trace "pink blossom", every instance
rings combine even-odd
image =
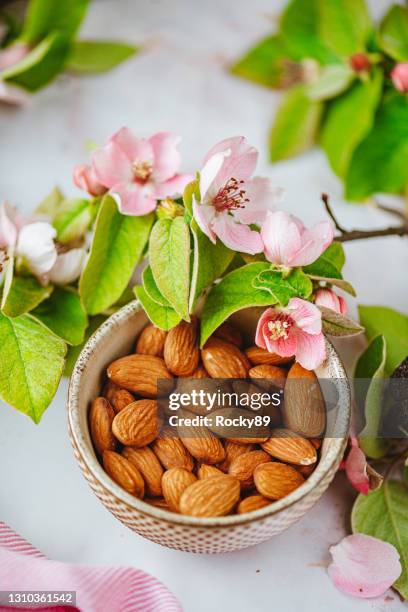
[[[19,62],[29,53],[30,49],[25,43],[16,43],[0,51],[0,72],[5,70],[10,67]],[[27,94],[20,88],[2,81],[0,76],[0,102],[12,105],[20,105],[26,102],[28,98]]]
[[[93,167],[88,165],[77,165],[74,170],[73,179],[76,186],[90,194],[90,195],[95,197],[103,195],[107,190],[107,188],[98,182]]]
[[[185,185],[193,179],[192,175],[178,173],[181,161],[180,153],[177,148],[181,138],[170,133],[164,132],[155,134],[148,139],[137,138],[128,128],[123,128],[111,137],[107,145],[101,149],[95,151],[92,158],[93,178],[108,190],[117,201],[120,211],[124,214],[136,216],[144,215],[154,210],[158,200],[182,194]]]
[[[341,314],[347,314],[347,304],[344,298],[336,294],[333,290],[326,288],[321,288],[316,291],[315,297],[315,304],[318,306],[323,306],[331,309]]]
[[[284,357],[295,356],[297,361],[305,368],[310,370],[315,369],[324,361],[326,354],[325,342],[322,330],[321,311],[313,304],[299,298],[292,298],[286,307],[276,307],[265,310],[258,322],[255,339],[256,344],[260,347]]]
[[[329,548],[333,561],[328,568],[328,573],[334,584],[338,589],[348,594],[363,598],[380,597],[397,580],[401,573],[402,569],[397,549],[391,544],[370,536],[362,534],[355,534],[346,537],[338,544]]]
[[[397,63],[394,67],[391,73],[391,76],[393,83],[397,90],[403,93],[408,93],[408,62],[403,63]]]
[[[86,250],[83,248],[75,248],[63,253],[59,254],[53,266],[48,275],[47,281],[57,285],[66,285],[75,281],[80,275],[84,266],[86,257]]]
[[[346,458],[341,465],[341,469],[344,469],[347,477],[351,485],[360,493],[366,496],[370,491],[378,489],[382,483],[383,477],[374,470],[367,462],[366,456],[359,446],[358,440],[354,435],[351,439],[351,447]]]
[[[296,217],[281,211],[269,213],[261,229],[261,236],[264,246],[264,252],[266,257],[270,262],[287,267],[304,266],[313,263],[327,248],[333,240],[334,236],[332,225],[327,221],[320,222],[310,229],[305,228],[301,220]]]
[[[204,166],[200,175],[200,202],[193,198],[193,211],[195,219],[203,232],[215,244],[217,236],[228,247],[234,250],[252,254],[260,253],[263,248],[260,234],[248,225],[262,223],[268,212],[280,196],[280,190],[272,188],[269,178],[251,177],[257,163],[258,151],[249,145],[244,137],[234,137],[220,142],[209,151],[204,160]]]

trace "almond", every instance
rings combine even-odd
[[[301,475],[305,478],[307,478],[312,474],[316,467],[316,464],[312,464],[310,465],[296,465],[294,466]]]
[[[110,379],[104,389],[104,395],[108,400],[116,413],[120,412],[121,410],[129,404],[135,401],[134,396],[130,392],[125,389],[119,387],[114,383]]]
[[[234,443],[243,445],[258,444],[264,443],[269,438],[265,437],[262,437],[236,438],[231,437],[226,439],[227,440]]]
[[[142,331],[137,341],[135,352],[141,354],[162,357],[164,352],[164,346],[167,332],[158,328],[152,324],[148,324]]]
[[[209,378],[209,375],[202,364],[199,364],[195,371],[190,375],[192,377],[190,378],[196,379]]]
[[[214,394],[216,398],[218,391],[227,393],[231,391],[231,387],[229,383],[221,383],[211,378],[203,378],[198,380],[190,377],[186,378],[181,378],[177,379],[177,383],[175,391],[180,394],[187,394],[191,397],[193,392],[203,392],[206,394]],[[205,416],[215,410],[219,407],[216,401],[211,412],[207,409],[208,407],[206,402],[203,403],[199,402],[193,403],[192,400],[188,406],[185,405],[185,409],[198,415]],[[164,407],[167,413],[167,406]],[[172,415],[174,413],[170,411]]]
[[[320,438],[311,438],[310,441],[314,447],[315,449],[319,449],[321,447],[322,443],[322,439]]]
[[[147,398],[156,398],[158,393],[157,384],[158,380],[172,381],[172,377],[167,368],[162,358],[150,355],[143,355],[133,354],[119,359],[110,364],[107,370],[108,377],[117,385]]]
[[[206,343],[201,353],[204,366],[209,374],[213,378],[246,378],[250,368],[249,362],[245,355],[237,346],[214,337],[212,337]]]
[[[294,468],[282,463],[274,462],[260,464],[254,471],[254,480],[256,488],[260,494],[269,499],[276,500],[280,499],[289,494],[305,482],[303,476]]]
[[[164,498],[166,501],[170,509],[179,512],[179,504],[181,495],[189,486],[197,481],[196,476],[191,472],[183,468],[175,467],[165,472],[162,479],[162,486]]]
[[[117,453],[112,451],[105,451],[103,454],[103,462],[104,468],[108,475],[119,485],[129,493],[141,499],[144,497],[144,481],[138,469],[124,457]]]
[[[173,432],[168,429],[161,432],[152,445],[153,451],[157,456],[164,468],[168,470],[174,467],[182,467],[190,471],[192,471],[194,467],[194,460],[190,453],[179,438],[175,437]]]
[[[158,433],[158,428],[157,401],[144,399],[136,401],[129,405],[116,415],[113,421],[112,430],[117,439],[126,446],[144,447],[154,440]]]
[[[238,502],[240,494],[240,486],[238,480],[228,475],[216,476],[218,477],[206,478],[198,481],[188,487],[181,496],[179,504],[180,512],[187,515],[197,517],[211,517],[224,516],[230,513]]]
[[[270,390],[274,388],[283,389],[286,381],[287,373],[283,368],[267,364],[263,364],[254,367],[249,370],[249,376],[258,385],[267,390]]]
[[[172,511],[168,505],[164,498],[147,498],[143,500],[145,501],[144,502],[150,505],[167,511],[172,512]]]
[[[221,442],[210,430],[203,426],[198,426],[190,424],[182,424],[177,427],[180,438],[193,457],[194,457],[200,462],[212,465],[221,462],[225,457],[225,451]],[[188,419],[188,413],[183,411],[179,414],[184,419]]]
[[[230,343],[236,345],[237,347],[241,347],[243,342],[241,333],[238,329],[227,322],[225,322],[215,330],[213,336]]]
[[[91,406],[89,417],[90,433],[96,452],[101,456],[106,449],[112,451],[116,449],[117,441],[112,432],[112,425],[115,415],[115,413],[108,400],[102,397],[98,397],[93,402]]]
[[[244,454],[250,452],[255,449],[255,444],[237,444],[229,440],[225,440],[224,445],[226,455],[224,461],[217,466],[220,470],[224,472],[228,472],[229,467],[232,462],[235,458]]]
[[[243,514],[254,511],[269,505],[271,501],[261,495],[251,495],[246,498],[239,503],[237,510],[237,514]]]
[[[257,466],[270,461],[271,459],[267,453],[261,450],[255,450],[237,457],[233,460],[229,468],[229,474],[237,478],[240,483],[242,488],[245,489],[252,488],[254,485],[253,473]]]
[[[200,355],[198,344],[198,320],[194,317],[190,323],[182,321],[168,332],[164,347],[164,358],[167,368],[174,374],[178,376],[190,376],[194,373],[198,366]]]
[[[197,472],[197,475],[199,479],[207,478],[217,476],[223,475],[223,472],[219,469],[213,466],[205,464],[202,464],[199,468]]]
[[[146,489],[146,495],[153,497],[160,497],[162,494],[161,480],[163,474],[163,470],[154,452],[148,447],[139,448],[129,447],[125,447],[122,452],[122,455],[131,463],[137,467],[141,474],[145,483]]]
[[[285,462],[297,465],[310,465],[316,463],[317,459],[317,455],[316,450],[309,440],[300,437],[296,434],[286,429],[276,429],[272,432],[272,436],[264,443],[260,445],[271,456]]]
[[[266,364],[279,366],[284,365],[293,361],[293,357],[282,357],[274,353],[271,353],[265,349],[261,348],[257,346],[253,346],[245,350],[245,353],[250,362],[254,365],[261,365]]]
[[[285,427],[307,438],[317,438],[324,432],[326,425],[326,408],[318,380],[314,372],[305,369],[296,362],[290,369],[288,375],[285,387],[284,400],[284,404],[282,408],[283,420]]]

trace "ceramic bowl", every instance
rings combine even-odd
[[[87,342],[78,359],[70,382],[68,400],[68,417],[69,433],[76,458],[85,477],[95,493],[110,512],[131,529],[144,537],[167,547],[198,553],[221,553],[241,549],[262,542],[286,529],[299,519],[317,502],[333,479],[342,457],[346,443],[350,416],[350,392],[344,368],[333,346],[327,341],[327,360],[316,372],[319,377],[332,379],[337,388],[342,409],[337,416],[336,430],[343,433],[338,437],[325,439],[322,445],[320,462],[310,477],[297,489],[286,497],[254,512],[242,515],[202,519],[179,515],[145,503],[129,494],[112,481],[102,468],[94,452],[88,428],[87,413],[91,402],[99,394],[107,365],[114,360],[131,352],[136,338],[148,321],[139,303],[135,300],[111,316],[93,335]],[[259,315],[259,309],[249,309],[234,316],[233,321],[249,339],[253,336],[255,322]]]

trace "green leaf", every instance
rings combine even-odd
[[[356,292],[353,286],[347,281],[343,279],[334,278],[318,276],[319,275],[308,274],[309,278],[313,280],[326,283],[337,287],[348,293],[354,297],[356,296]]]
[[[108,317],[101,315],[97,315],[89,318],[89,325],[86,330],[84,339],[82,343],[78,345],[74,346],[69,346],[66,358],[64,372],[64,376],[70,377],[74,368],[76,362],[80,354],[86,343],[91,336]]]
[[[269,292],[276,301],[283,305],[287,305],[289,301],[292,297],[299,297],[307,299],[312,294],[313,288],[311,280],[303,273],[301,269],[297,268],[292,271],[289,276],[285,278],[282,272],[270,269],[262,271],[254,280],[252,284],[255,289],[261,289]]]
[[[282,37],[278,35],[274,35],[263,39],[252,48],[231,67],[231,72],[236,75],[265,86],[277,88],[281,86],[284,69],[284,60],[288,58],[288,54],[285,43]]]
[[[17,317],[32,310],[51,295],[53,288],[51,285],[43,287],[33,276],[14,276],[3,293],[1,308],[4,315],[11,317]]]
[[[83,237],[88,229],[94,217],[94,212],[91,204],[89,200],[79,198],[66,200],[59,205],[59,209],[54,218],[53,225],[57,231],[57,240],[62,243],[68,243]]]
[[[64,34],[67,38],[73,37],[77,31],[86,13],[89,4],[89,0],[69,0],[68,2],[51,0],[30,0],[22,34],[23,40],[31,44],[39,41],[45,37],[50,31],[57,30]]]
[[[366,331],[366,336],[369,341],[381,334],[385,337],[387,348],[387,355],[385,367],[385,371],[386,375],[391,375],[395,369],[405,358],[408,354],[408,317],[405,315],[391,308],[378,306],[371,306],[359,305],[358,308],[360,320]]]
[[[367,348],[359,358],[355,370],[355,390],[356,400],[360,407],[364,409],[365,421],[365,425],[359,436],[360,445],[365,454],[370,457],[376,459],[385,455],[388,449],[388,445],[385,439],[380,437],[380,429],[383,417],[384,370],[386,358],[386,345],[384,336],[380,335],[373,339]]]
[[[386,480],[380,489],[372,492],[366,496],[360,494],[355,503],[352,512],[351,520],[353,532],[366,534],[392,544],[399,551],[402,568],[402,573],[393,586],[397,589],[404,598],[408,600],[408,488],[403,482]]]
[[[336,57],[324,43],[318,34],[319,12],[320,0],[291,0],[288,5],[281,18],[280,27],[280,31],[290,55],[290,58],[294,60],[301,60],[307,58],[312,58],[323,64],[336,61]]]
[[[173,219],[161,219],[156,222],[151,233],[149,245],[149,252],[150,264],[157,287],[170,304],[183,319],[189,320],[189,295],[190,273],[190,233],[188,225],[183,217],[177,217]]]
[[[364,328],[352,319],[345,315],[337,312],[332,309],[321,306],[319,306],[322,316],[323,331],[329,335],[339,337],[349,337],[363,332]]]
[[[52,32],[45,38],[22,60],[1,73],[1,77],[4,81],[12,83],[32,92],[36,91],[46,85],[58,75],[64,68],[69,49],[69,45],[65,37],[57,32]]]
[[[341,243],[334,241],[322,254],[315,262],[303,267],[303,271],[308,274],[322,277],[342,279],[341,271],[345,262],[344,250]]]
[[[55,217],[58,211],[60,206],[64,200],[64,196],[58,187],[54,187],[51,191],[37,207],[34,211],[36,215],[44,215],[48,217],[52,221]]]
[[[320,19],[319,20],[319,31],[322,41],[335,53],[340,56],[349,57],[355,53],[364,51],[372,29],[372,25],[365,0],[321,0],[319,4]]]
[[[154,279],[152,271],[150,266],[147,266],[143,272],[142,278],[143,282],[143,287],[145,291],[149,298],[158,304],[162,306],[170,307],[169,302],[164,297],[159,290]]]
[[[67,63],[67,69],[80,73],[102,73],[111,70],[137,53],[138,49],[134,45],[118,42],[102,41],[80,40],[73,43]]]
[[[181,321],[181,317],[172,307],[163,306],[152,300],[150,298],[142,286],[139,286],[134,289],[136,297],[140,302],[151,322],[158,327],[166,331],[176,326]]]
[[[405,191],[408,185],[408,101],[407,97],[396,92],[386,98],[376,117],[371,131],[355,150],[346,178],[346,198],[358,200],[364,199],[374,193],[382,192],[399,194]]]
[[[86,329],[88,325],[88,318],[78,295],[74,290],[56,287],[50,298],[39,305],[31,314],[53,332],[68,343],[74,345],[78,345],[83,342]]]
[[[269,143],[270,157],[272,161],[277,161],[297,155],[310,148],[314,143],[322,112],[323,107],[321,102],[312,101],[308,96],[305,87],[301,86],[293,87],[284,97],[278,109],[270,132]]]
[[[389,55],[395,60],[399,62],[404,62],[408,61],[408,7],[394,4],[387,13],[381,23],[379,35],[379,42],[381,49]]]
[[[197,178],[192,181],[186,185],[183,194],[183,201],[186,211],[192,216],[193,213],[192,208],[193,199],[193,195],[195,195],[197,201],[200,201],[199,184],[199,179]]]
[[[190,293],[190,303],[189,308],[190,312],[194,311],[197,301],[204,291],[227,270],[234,257],[234,252],[229,249],[218,239],[215,246],[199,228],[194,219],[191,225],[194,243],[193,266]]]
[[[382,73],[377,69],[369,82],[356,82],[348,92],[331,102],[321,132],[321,142],[332,168],[336,174],[342,177],[346,175],[354,150],[371,129],[374,119],[375,112],[381,95]]]
[[[348,89],[355,77],[355,74],[349,66],[344,64],[331,64],[323,67],[316,81],[310,84],[307,88],[307,95],[312,100],[326,100],[336,96]]]
[[[255,289],[252,283],[259,274],[271,266],[267,263],[250,263],[228,274],[217,284],[212,288],[207,297],[204,305],[201,317],[201,339],[200,343],[202,347],[213,332],[220,325],[233,313],[245,308],[255,306],[268,306],[277,302],[269,292],[263,290]]]
[[[111,196],[105,196],[101,203],[95,225],[95,231],[89,257],[85,268],[82,273],[79,283],[80,294],[86,311],[90,314],[97,314],[102,312],[117,301],[125,289],[140,258],[147,243],[153,219],[153,214],[142,216],[125,216],[118,211],[117,204]]]
[[[0,313],[0,344],[1,348],[0,365],[0,395],[3,400],[18,410],[31,417],[35,423],[39,422],[43,413],[50,403],[57,389],[63,371],[66,348],[66,344],[31,316],[26,314],[13,319],[7,317]]]

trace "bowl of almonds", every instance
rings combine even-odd
[[[327,341],[327,358],[316,372],[306,370],[289,358],[283,358],[253,345],[254,327],[259,314],[256,308],[239,312],[217,329],[201,349],[198,342],[199,320],[183,321],[167,333],[153,326],[136,300],[115,313],[90,338],[79,356],[70,383],[68,402],[69,433],[76,457],[86,479],[103,504],[121,521],[139,534],[162,545],[190,552],[219,553],[240,549],[259,543],[284,530],[305,514],[319,499],[334,477],[345,449],[350,416],[350,394],[345,371],[333,346]],[[234,399],[244,387],[246,397],[277,400],[267,409],[255,410],[246,405],[220,405],[221,392]],[[326,397],[319,382],[331,380],[339,409],[328,413]],[[197,388],[217,399],[210,409],[192,401],[198,394]],[[169,400],[180,401],[175,408]]]

